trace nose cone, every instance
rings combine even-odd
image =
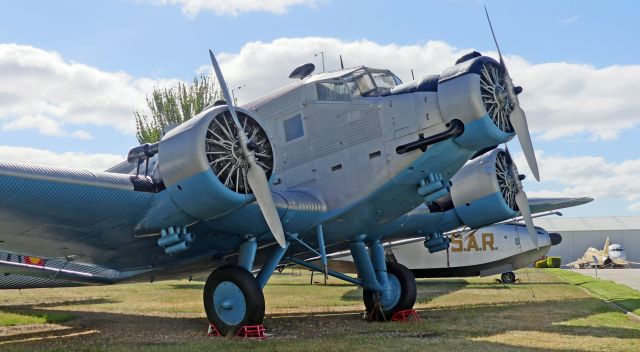
[[[553,246],[560,244],[562,240],[562,236],[558,233],[549,233],[551,244]]]

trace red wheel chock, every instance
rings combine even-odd
[[[266,339],[265,330],[264,326],[262,325],[250,325],[242,326],[239,330],[235,336],[243,338],[249,338]],[[208,329],[207,336],[212,337],[222,336],[220,332],[214,323],[210,323]]]
[[[264,326],[261,324],[259,325],[250,325],[242,326],[236,335],[236,336],[244,338],[251,338],[266,339]]]
[[[414,321],[418,321],[420,320],[418,315],[415,309],[408,309],[410,310],[405,310],[399,311],[394,313],[391,319],[391,321],[402,322],[407,322],[412,320]],[[413,318],[411,319],[408,318]]]
[[[211,323],[210,323],[208,328],[207,335],[207,336],[212,337],[212,336],[214,337],[221,336],[221,335],[215,324]]]

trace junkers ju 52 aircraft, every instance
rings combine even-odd
[[[400,264],[386,263],[382,242],[402,226],[407,214],[426,201],[431,202],[451,193],[452,202],[446,207],[432,209],[420,219],[426,246],[433,251],[445,249],[448,245],[441,233],[464,225],[478,227],[523,214],[534,241],[536,237],[527,200],[515,165],[504,151],[491,152],[502,157],[498,163],[495,158],[470,171],[476,176],[451,184],[450,180],[468,160],[518,136],[533,175],[539,175],[524,113],[517,98],[522,89],[514,85],[500,54],[500,61],[472,52],[441,74],[403,84],[391,71],[359,67],[312,75],[309,64],[292,73],[296,82],[242,107],[234,107],[217,61],[211,52],[213,66],[227,103],[214,106],[166,133],[159,143],[132,148],[127,161],[103,173],[5,162],[0,162],[0,244],[4,252],[0,257],[3,287],[43,287],[77,284],[100,284],[182,277],[212,271],[205,284],[203,297],[206,316],[225,334],[241,326],[262,323],[265,307],[262,290],[276,267],[285,261],[307,266],[306,258],[349,248],[358,271],[358,278],[327,270],[328,274],[364,287],[363,299],[369,312],[380,311],[384,317],[413,306],[416,298],[416,284],[410,270]]]

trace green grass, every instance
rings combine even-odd
[[[618,284],[612,281],[595,278],[570,271],[561,269],[547,269],[545,270],[561,278],[574,285],[584,288],[590,292],[625,309],[637,315],[640,315],[640,292],[624,285]]]
[[[633,351],[640,347],[640,324],[574,284],[565,282],[547,270],[530,270],[516,273],[525,283],[512,285],[495,283],[495,277],[459,279],[418,279],[418,299],[416,304],[421,320],[414,323],[368,323],[362,319],[362,290],[332,278],[327,286],[309,284],[310,275],[275,275],[265,289],[267,307],[266,328],[273,336],[264,341],[204,337],[206,320],[202,311],[202,282],[173,281],[113,286],[38,290],[0,291],[1,310],[25,312],[59,313],[74,315],[74,319],[61,324],[65,329],[53,331],[31,331],[19,326],[0,328],[0,351],[44,349],[58,351],[201,351],[205,350],[238,351],[370,351],[379,350],[402,351],[452,350],[459,351],[541,351],[552,350],[591,351]],[[2,331],[13,331],[13,335],[3,336]],[[322,281],[322,277],[316,274],[315,281]]]
[[[73,318],[72,314],[53,312],[38,312],[34,311],[26,312],[18,312],[4,311],[0,310],[0,326],[12,326],[30,324],[60,323],[67,322]]]

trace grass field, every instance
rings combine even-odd
[[[309,275],[276,275],[266,288],[267,312],[265,327],[273,335],[265,341],[253,341],[205,337],[206,323],[202,309],[202,283],[175,281],[102,287],[0,291],[0,351],[40,349],[99,351],[153,351],[157,350],[198,351],[206,350],[241,351],[249,350],[310,351],[342,350],[347,351],[383,350],[422,351],[434,349],[453,350],[533,351],[554,350],[593,351],[631,351],[640,349],[640,323],[582,289],[589,285],[597,287],[601,295],[610,289],[598,283],[585,284],[581,275],[560,279],[550,271],[530,270],[517,273],[524,283],[509,286],[495,283],[493,278],[449,279],[419,279],[417,308],[422,319],[416,323],[369,323],[362,320],[361,289],[331,279],[328,286],[309,285]],[[14,326],[4,326],[9,317],[28,317]],[[32,317],[61,317],[62,322],[46,322]],[[634,301],[626,293],[615,289],[613,295]]]
[[[610,302],[624,309],[637,315],[640,315],[640,292],[629,287],[606,280],[603,280],[584,275],[579,274],[571,271],[559,269],[548,269],[549,272],[557,276],[574,285],[584,288],[598,297]],[[638,349],[640,350],[640,345]]]

